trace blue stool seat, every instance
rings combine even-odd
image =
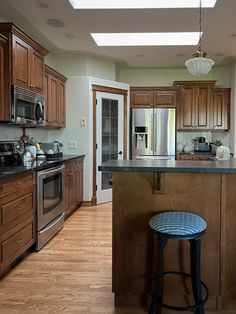
[[[152,300],[148,314],[161,314],[162,307],[181,312],[182,313],[186,311],[193,311],[197,314],[205,314],[204,307],[209,295],[208,289],[204,282],[201,281],[201,242],[200,237],[205,233],[207,225],[204,219],[195,214],[188,212],[171,210],[171,211],[162,212],[153,216],[149,221],[149,226],[155,233],[157,237],[158,255],[156,273],[151,282],[151,289],[148,289]],[[187,306],[176,306],[164,303],[163,304],[164,281],[164,276],[171,276],[173,275],[178,275],[192,278],[191,279],[194,299],[195,303]],[[189,240],[190,244],[190,267],[191,273],[189,274],[184,272],[170,271],[164,271],[164,249],[166,246],[169,239],[182,240]],[[205,293],[205,297],[202,296],[202,286],[204,287]]]
[[[156,215],[151,218],[149,222],[151,229],[160,235],[163,234],[163,236],[170,238],[182,239],[186,239],[195,238],[202,235],[205,231],[207,226],[206,222],[200,217],[196,215],[189,212],[177,211],[169,211],[167,212],[163,212]]]

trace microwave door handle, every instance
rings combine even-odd
[[[39,101],[36,106],[35,111],[36,118],[40,123],[42,120],[43,109],[41,101]]]

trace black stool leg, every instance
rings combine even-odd
[[[158,300],[162,302],[163,294],[164,278],[163,277],[164,257],[163,259],[164,248],[168,240],[167,238],[159,238],[157,239],[158,243],[157,248],[158,249],[157,264],[157,270],[155,279],[153,289],[151,292],[152,299],[148,314],[161,314],[161,312],[162,306],[154,300]]]
[[[202,298],[201,279],[201,240],[199,239],[192,239],[194,240],[190,240],[190,259],[191,267],[192,285],[195,304],[198,304],[202,302]],[[196,310],[195,313],[198,314],[203,314],[205,313],[204,309],[204,305],[200,305]]]

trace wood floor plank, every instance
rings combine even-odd
[[[144,309],[126,308],[114,309],[114,298],[111,290],[112,274],[111,255],[112,257],[111,238],[112,231],[111,223],[112,219],[111,210],[111,204],[104,204],[99,206],[81,208],[68,218],[63,229],[39,252],[32,252],[3,278],[0,283],[0,314],[28,314],[39,313],[52,314],[56,313],[95,314],[143,314],[147,313]],[[230,303],[228,307],[221,312],[211,311],[207,311],[206,314],[236,314],[236,301]],[[168,314],[177,313],[170,311],[163,311],[163,314],[168,313]]]

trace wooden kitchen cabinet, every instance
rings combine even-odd
[[[230,88],[215,88],[213,91],[213,129],[216,130],[228,130],[230,126]]]
[[[46,100],[46,126],[51,127],[57,127],[61,128],[66,126],[66,91],[65,86],[67,78],[58,72],[46,65],[45,66],[44,89],[44,93]]]
[[[0,23],[0,33],[7,37],[9,41],[9,51],[8,60],[6,60],[10,66],[9,70],[11,74],[10,80],[11,84],[16,85],[23,88],[31,90],[40,94],[43,94],[44,67],[44,57],[49,52],[45,49],[27,34],[15,25],[12,23]]]
[[[8,50],[8,41],[6,37],[2,35],[0,35],[0,92],[0,121],[10,121],[11,119],[11,109],[9,105],[10,101],[10,91],[9,72],[9,67],[7,62]]]
[[[182,153],[184,154],[177,154],[176,156],[176,160],[214,160],[214,155],[210,154],[186,154]]]
[[[35,173],[31,171],[30,172],[5,178],[0,180],[0,235],[0,243],[1,247],[0,254],[0,275],[6,272],[10,268],[12,263],[26,251],[31,246],[35,243]]]
[[[154,103],[154,90],[150,89],[142,88],[132,88],[131,86],[130,91],[130,107],[133,108],[146,108],[153,107]]]
[[[153,108],[164,107],[171,108],[176,107],[176,103],[177,91],[175,87],[131,87],[130,90],[130,107],[133,108]]]
[[[207,130],[212,128],[212,124],[211,117],[213,102],[213,88],[216,81],[175,81],[174,85],[178,87],[179,91],[179,101],[177,109],[177,130]]]
[[[75,210],[82,204],[83,198],[83,157],[80,157],[75,159],[69,160],[65,162],[65,213],[66,219]]]

